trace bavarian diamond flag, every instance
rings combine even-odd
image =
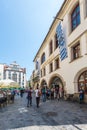
[[[67,56],[67,50],[65,41],[63,33],[63,31],[62,26],[60,21],[59,25],[58,25],[56,30],[57,34],[58,46],[59,46],[60,56],[61,61],[65,59]]]

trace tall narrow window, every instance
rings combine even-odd
[[[4,78],[5,80],[6,78],[6,72],[5,70],[3,74]]]
[[[72,32],[80,23],[80,10],[79,3],[74,9],[71,15],[71,21],[72,23],[71,22],[72,26]]]
[[[41,71],[41,78],[42,76],[42,69]]]
[[[79,58],[80,56],[80,43],[76,44],[72,49],[73,49],[73,60]]]
[[[50,67],[50,73],[53,72],[53,64],[51,62]]]
[[[58,46],[58,43],[57,34],[55,34],[55,50]]]
[[[85,8],[84,7],[85,17],[87,17],[87,0],[85,0],[84,4],[85,4],[84,6]]]
[[[45,53],[43,53],[41,59],[41,65],[45,60]]]
[[[38,70],[38,61],[36,61],[36,70]]]
[[[49,46],[49,48],[50,56],[52,54],[53,50],[53,44],[51,39]]]
[[[46,74],[46,69],[44,67],[43,72],[44,77]]]
[[[12,81],[13,79],[16,83],[17,81],[17,74],[15,73],[13,73],[12,77]]]
[[[8,71],[8,78],[11,79],[11,71]]]
[[[58,57],[55,61],[55,70],[59,68],[59,59]]]

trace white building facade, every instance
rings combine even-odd
[[[25,88],[26,86],[26,68],[22,68],[15,62],[11,63],[13,64],[8,65],[4,64],[0,64],[0,80],[6,79],[10,79],[18,83],[20,86],[21,87]]]
[[[39,74],[39,78],[38,82],[35,82],[35,85],[39,84],[40,87],[44,86],[51,87],[57,85],[61,87],[63,87],[64,91],[66,91],[67,94],[74,94],[79,92],[79,88],[82,86],[85,92],[85,100],[87,100],[87,0],[75,0],[73,3],[73,0],[65,0],[55,18],[45,38],[34,59],[35,66],[35,73],[37,76],[37,72],[41,72]],[[68,54],[64,58],[61,49],[63,46],[66,50],[64,51]],[[57,34],[61,31],[59,29],[57,33],[57,31],[59,25],[61,21],[62,34]],[[64,36],[64,39],[63,38],[62,41],[64,40],[64,46],[63,45],[61,41],[61,37]],[[37,66],[37,62],[38,61],[39,67],[36,67]],[[61,20],[58,19],[60,18]],[[60,35],[62,36],[57,36]]]

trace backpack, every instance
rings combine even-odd
[[[29,89],[28,94],[27,98],[28,97],[31,97],[31,91]]]
[[[40,98],[41,94],[41,91],[38,90],[38,95]]]

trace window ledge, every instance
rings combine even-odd
[[[84,56],[81,56],[77,58],[70,61],[69,63],[71,63],[83,57]]]

